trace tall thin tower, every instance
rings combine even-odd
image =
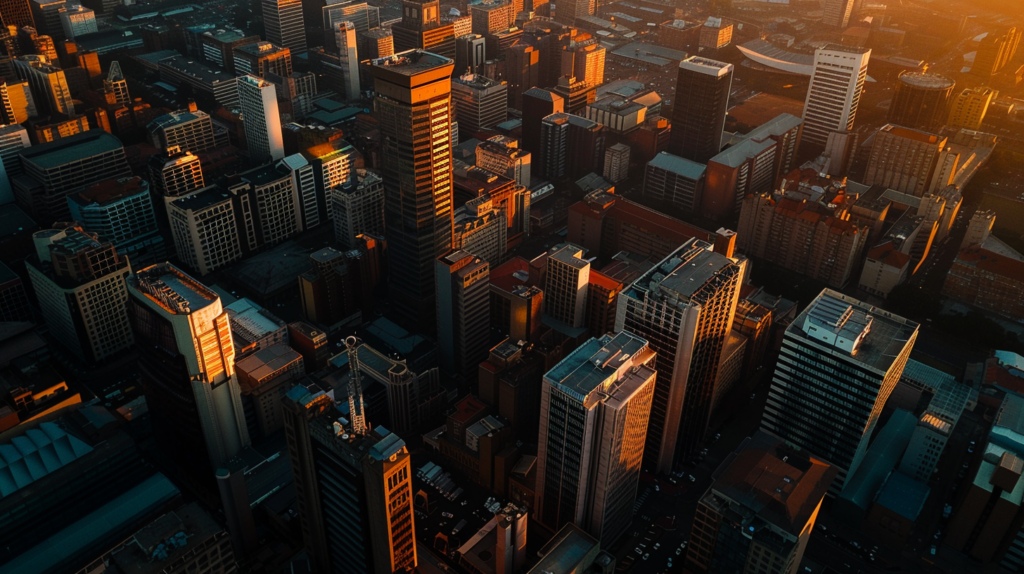
[[[356,25],[349,21],[345,21],[337,24],[335,32],[346,92],[345,97],[350,100],[359,99],[360,91],[359,64],[357,42]]]
[[[375,106],[382,136],[381,156],[385,193],[385,231],[392,269],[402,270],[401,278],[391,281],[390,288],[399,317],[424,328],[431,326],[435,317],[434,263],[451,248],[453,221],[453,172],[451,142],[451,76],[455,61],[423,50],[409,50],[389,57],[368,61],[375,80]]]
[[[275,85],[251,74],[238,78],[237,85],[249,154],[252,161],[279,160],[284,158],[283,138]]]
[[[130,104],[132,101],[128,89],[127,82],[117,61],[113,61],[108,72],[108,76],[104,81],[104,87],[109,92],[114,94],[116,103],[125,104]]]
[[[359,340],[353,336],[348,336],[345,341],[351,374],[348,385],[349,403],[349,416],[351,423],[351,434],[359,436],[367,434],[369,427],[365,414],[365,407],[363,398],[358,355]]]
[[[676,95],[677,104],[673,110],[671,136],[669,150],[672,154],[700,163],[705,164],[721,150],[721,142],[725,124],[733,74],[732,64],[694,56],[679,62]]]
[[[280,46],[289,48],[293,57],[305,52],[307,48],[302,4],[302,0],[262,0],[263,11],[266,35],[266,40]]]
[[[815,51],[814,69],[808,91],[803,114],[804,123],[802,141],[819,146],[825,146],[830,132],[852,130],[864,83],[867,77],[867,68],[871,53],[871,49],[830,44]]]

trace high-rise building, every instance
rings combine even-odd
[[[31,117],[38,115],[31,89],[27,81],[15,82],[3,79],[0,83],[0,119],[7,124],[19,124],[25,122]]]
[[[555,531],[568,523],[579,525],[604,545],[612,545],[631,524],[640,473],[644,442],[655,389],[655,353],[645,340],[627,331],[588,340],[545,374],[541,391],[540,422],[537,463],[537,518]]]
[[[117,138],[101,130],[92,130],[60,139],[50,143],[35,145],[23,150],[20,154],[25,177],[17,178],[13,185],[17,203],[37,220],[61,221],[69,216],[66,198],[69,193],[88,185],[108,179],[131,175],[122,144]]]
[[[947,124],[951,127],[973,130],[980,130],[990,105],[998,95],[998,92],[988,87],[966,88],[952,99]]]
[[[476,165],[480,168],[513,180],[519,185],[529,188],[531,179],[532,165],[530,152],[520,149],[518,140],[500,135],[491,137],[486,141],[479,144],[476,149]]]
[[[202,275],[228,265],[241,258],[242,253],[234,206],[229,193],[218,186],[213,185],[167,203],[168,218],[177,255],[189,268]]]
[[[719,17],[711,16],[700,26],[699,47],[708,49],[717,50],[728,46],[732,40],[734,25],[730,22]]]
[[[673,109],[671,137],[669,147],[671,153],[689,160],[705,164],[720,151],[733,75],[733,65],[696,56],[680,61],[675,96],[677,102],[687,102],[687,105],[676,105]]]
[[[437,260],[436,267],[437,301],[437,326],[441,369],[447,373],[465,378],[475,374],[478,364],[486,358],[489,347],[489,263],[467,251],[459,250],[450,252]]]
[[[540,154],[543,158],[544,171],[540,174],[549,179],[567,178],[574,181],[591,172],[600,173],[604,152],[605,129],[601,124],[581,116],[565,113],[556,113],[542,119],[542,141]]]
[[[33,13],[31,7],[31,0],[0,0],[0,26],[7,27],[13,26],[19,29],[25,26],[34,26]]]
[[[238,96],[245,124],[245,134],[250,158],[254,161],[279,160],[284,158],[284,146],[275,85],[251,74],[238,78]]]
[[[804,123],[803,140],[815,146],[824,146],[831,131],[852,130],[864,83],[867,77],[867,68],[871,53],[871,49],[830,44],[815,50],[814,67],[805,103],[803,117]]]
[[[468,139],[481,130],[493,127],[507,120],[507,84],[474,74],[465,74],[451,80],[451,95],[454,112],[454,120],[458,122],[460,131]]]
[[[278,46],[287,47],[294,56],[306,52],[307,46],[302,4],[301,0],[261,0],[266,33],[266,40]]]
[[[131,273],[129,262],[117,253],[112,243],[99,241],[96,236],[85,232],[79,227],[70,227],[63,229],[52,229],[40,231],[33,235],[37,255],[27,262],[29,276],[45,321],[55,339],[80,359],[92,364],[132,346],[132,335],[124,305],[127,299],[125,280]]]
[[[596,0],[563,0],[562,4],[556,5],[556,9],[554,17],[555,21],[569,26],[573,26],[577,18],[595,15]]]
[[[624,180],[628,177],[630,154],[630,147],[624,143],[621,142],[609,147],[605,151],[603,177],[613,184]]]
[[[856,0],[825,0],[822,8],[823,12],[822,23],[827,26],[838,28],[845,30],[850,23],[850,20]]]
[[[31,146],[27,130],[15,122],[10,125],[0,126],[0,161],[8,178],[12,178],[23,173],[20,154],[23,150]]]
[[[365,299],[359,296],[355,279],[356,270],[354,264],[350,264],[348,255],[332,248],[326,247],[310,254],[310,264],[311,270],[299,276],[300,295],[303,317],[310,322],[332,330],[348,324],[358,324],[361,319],[359,305]]]
[[[151,190],[158,202],[165,203],[205,186],[200,160],[195,154],[187,152],[172,150],[164,154],[151,156],[149,163],[149,181],[151,185]]]
[[[583,82],[589,87],[596,87],[604,83],[604,75],[606,52],[605,48],[593,37],[583,34],[578,34],[562,52],[562,70],[564,74],[574,77]]]
[[[127,81],[122,72],[118,61],[112,61],[107,76],[103,82],[104,90],[111,95],[114,103],[129,105],[132,101],[128,88]]]
[[[94,184],[83,191],[67,196],[71,218],[82,225],[87,232],[97,234],[100,241],[112,243],[120,255],[126,256],[133,265],[143,267],[166,259],[164,240],[159,231],[149,184],[138,176],[107,180]]]
[[[357,171],[354,165],[358,155],[355,149],[346,141],[339,137],[326,142],[308,147],[301,152],[312,168],[315,187],[316,210],[313,210],[313,203],[303,202],[308,211],[305,227],[311,228],[330,219],[333,213],[329,204],[329,197],[338,186],[348,185],[357,180]]]
[[[35,29],[39,35],[45,35],[51,37],[54,42],[62,41],[66,39],[61,21],[60,11],[66,7],[66,0],[30,0],[30,3]]]
[[[644,453],[645,465],[663,472],[671,472],[678,461],[699,449],[707,431],[722,351],[729,333],[739,297],[742,264],[724,254],[715,252],[709,243],[692,238],[657,265],[642,275],[618,297],[615,331],[627,330],[647,339],[658,356],[658,375]]]
[[[129,300],[127,308],[139,354],[138,366],[145,394],[149,400],[154,436],[163,454],[168,455],[183,481],[205,492],[214,486],[214,470],[224,467],[250,443],[235,370],[235,351],[229,320],[216,293],[170,264],[162,263],[139,270],[128,281]]]
[[[392,56],[395,52],[393,35],[391,29],[376,29],[357,32],[358,54],[363,61]],[[373,79],[371,71],[367,66],[359,66],[361,86],[367,90],[373,87]]]
[[[565,102],[561,96],[551,91],[533,87],[523,92],[521,110],[523,114],[522,123],[523,138],[522,147],[531,153],[536,162],[535,169],[538,175],[544,174],[546,168],[543,164],[542,144],[543,138],[542,122],[545,117],[565,112]]]
[[[882,185],[895,190],[919,197],[932,190],[932,179],[938,176],[936,169],[942,151],[946,148],[947,137],[914,129],[887,124],[875,134],[863,180],[866,185]]]
[[[486,60],[486,42],[484,36],[479,34],[468,34],[455,38],[455,66],[454,71],[460,75],[469,74],[475,74],[479,72],[479,68]]]
[[[450,131],[452,104],[450,95],[453,60],[420,50],[413,50],[371,62],[376,92],[375,105],[381,133],[381,162],[385,191],[385,228],[391,268],[404,270],[403,280],[390,284],[396,311],[409,321],[430,326],[434,312],[434,262],[451,248],[453,210],[452,199],[452,156]],[[416,158],[413,163],[402,158]]]
[[[278,46],[270,42],[260,41],[240,45],[233,48],[232,55],[235,72],[239,74],[249,74],[263,78],[272,73],[286,78],[292,75],[292,67],[291,52],[290,48]]]
[[[281,242],[302,230],[302,190],[297,190],[293,187],[296,181],[302,182],[301,174],[296,174],[286,161],[282,161],[257,167],[239,174],[240,182],[229,187],[237,213],[243,216],[238,222],[239,240],[244,252],[252,252]],[[312,189],[311,170],[308,170],[306,184]],[[290,157],[301,160],[300,155]]]
[[[158,117],[147,125],[150,141],[153,145],[163,151],[168,151],[172,148],[176,147],[181,151],[198,154],[218,147],[217,138],[210,116],[205,112],[198,110],[194,105],[187,109],[180,110]]]
[[[970,74],[980,79],[987,84],[993,76],[1002,72],[1009,63],[1014,60],[1021,39],[1022,29],[1012,26],[1006,29],[988,33],[978,37],[979,43],[974,60],[970,69]]]
[[[345,87],[345,97],[350,100],[358,99],[360,92],[359,59],[355,25],[351,22],[346,21],[336,25],[335,32],[336,43],[339,53]]]
[[[889,109],[888,123],[909,128],[933,132],[939,130],[945,123],[948,116],[950,99],[955,85],[954,81],[938,74],[917,72],[902,72],[898,78],[895,93]]]
[[[59,10],[59,16],[66,39],[73,40],[78,36],[98,32],[98,29],[94,11],[81,5],[67,5]]]
[[[706,165],[677,156],[662,151],[646,165],[643,187],[643,195],[655,200],[668,202],[685,211],[691,212],[700,209],[705,180]]]
[[[590,262],[583,258],[584,253],[582,249],[572,244],[567,244],[550,253],[547,259],[544,292],[545,296],[545,313],[550,316],[574,328],[583,327],[586,316],[586,303],[590,272]]]
[[[483,36],[507,29],[514,25],[516,16],[512,2],[508,0],[481,0],[468,5],[472,23],[472,33]]]
[[[508,106],[513,109],[525,112],[523,108],[523,94],[539,83],[540,63],[541,52],[533,46],[520,42],[506,49],[505,56],[506,77],[508,82]]]
[[[295,386],[284,398],[284,419],[303,541],[315,571],[327,574],[386,574],[416,567],[417,561],[410,453],[403,440],[383,427],[358,429],[336,409],[329,395],[315,387]],[[348,504],[335,504],[330,501],[348,501]]]
[[[31,55],[18,57],[14,62],[15,70],[19,78],[28,82],[33,94],[33,99],[41,113],[73,115],[75,110],[65,72],[60,68],[51,64],[45,56]]]
[[[742,443],[724,464],[723,472],[716,474],[710,488],[700,499],[692,527],[685,559],[685,571],[696,573],[743,572],[755,571],[766,574],[793,574],[799,568],[826,493],[837,472],[828,464],[786,444],[782,440],[759,431]]]
[[[506,255],[509,226],[504,210],[496,206],[490,196],[479,196],[456,210],[453,220],[453,234],[452,249],[466,251],[493,265],[501,263]]]
[[[552,90],[563,98],[565,103],[565,112],[571,114],[584,116],[586,107],[591,104],[596,100],[596,86],[589,84],[581,78],[578,78],[570,74],[560,76]]]
[[[394,42],[394,49],[396,53],[411,50],[422,50],[439,55],[446,58],[455,58],[455,41],[454,26],[450,23],[443,23],[440,19],[440,8],[438,0],[402,0],[402,20],[391,26]]]
[[[364,234],[381,235],[384,231],[384,193],[383,180],[377,173],[364,170],[357,170],[356,178],[343,185],[337,186],[331,192],[332,208],[336,242],[344,249],[353,249],[359,245],[358,235]]]
[[[761,425],[762,429],[830,464],[839,472],[830,492],[839,493],[848,475],[853,474],[862,461],[882,408],[899,379],[917,337],[918,327],[916,323],[827,288],[790,324],[786,331]]]

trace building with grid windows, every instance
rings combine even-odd
[[[266,31],[266,40],[280,46],[287,47],[295,56],[307,51],[306,32],[304,21],[303,8],[301,0],[262,0],[262,8]]]
[[[537,463],[537,517],[543,524],[556,531],[568,523],[575,523],[607,547],[615,542],[631,524],[655,382],[655,353],[643,339],[627,331],[588,340],[544,375],[541,392],[540,423]]]
[[[489,345],[489,284],[490,268],[487,261],[467,251],[457,250],[437,259],[436,272],[438,317],[437,325],[441,367],[444,372],[467,378],[476,371],[480,362],[486,359]]]
[[[202,189],[191,195],[177,199],[167,204],[172,237],[178,257],[191,269],[200,275],[205,275],[212,271],[228,265],[241,258],[242,252],[236,225],[235,207],[227,190],[215,185]]]
[[[384,194],[382,178],[374,172],[366,170],[357,170],[355,179],[344,184],[333,188],[331,195],[335,235],[335,240],[345,249],[352,249],[361,245],[357,238],[361,234],[381,235],[384,230]]]
[[[544,292],[546,314],[574,328],[583,327],[586,316],[586,303],[590,272],[590,262],[583,258],[584,249],[571,244],[566,244],[552,250],[547,259]]]
[[[839,472],[829,492],[838,493],[848,477],[856,471],[866,452],[869,440],[885,402],[899,380],[917,336],[918,327],[916,323],[832,290],[826,289],[787,327],[760,428],[831,464]]]
[[[458,121],[460,132],[469,138],[482,129],[491,128],[507,120],[507,83],[496,81],[477,74],[465,74],[451,81],[452,100],[454,111],[454,121]]]
[[[499,265],[505,258],[507,246],[508,224],[504,211],[494,205],[492,199],[486,195],[469,201],[455,211],[453,233],[453,249],[467,251],[493,265]]]
[[[0,322],[7,322],[30,321],[32,317],[32,313],[26,293],[24,284],[20,276],[18,275],[5,264],[0,261]]]
[[[831,132],[852,130],[863,87],[867,77],[867,68],[871,53],[871,49],[830,44],[815,51],[813,72],[804,107],[804,126],[802,140],[816,146],[824,147]]]
[[[296,198],[297,194],[293,187],[293,174],[282,161],[255,168],[240,174],[241,183],[231,186],[230,191],[236,204],[236,213],[241,216],[238,222],[240,233],[239,240],[244,251],[250,252],[282,242],[302,229],[302,220],[300,206]]]
[[[710,243],[691,238],[658,264],[643,274],[619,295],[615,331],[627,330],[645,338],[658,356],[658,375],[645,448],[644,464],[661,472],[673,472],[676,462],[698,450],[704,439],[711,415],[720,362],[738,302],[743,263],[731,257],[731,253],[716,253]]]
[[[325,143],[311,146],[301,152],[302,155],[312,168],[315,187],[315,204],[304,200],[305,220],[305,228],[312,228],[332,218],[334,211],[328,203],[333,192],[339,186],[345,186],[357,181],[357,170],[353,165],[359,154],[346,140],[337,138]]]
[[[936,469],[937,463],[961,415],[967,407],[972,390],[971,386],[959,383],[952,377],[942,373],[937,376],[929,373],[929,378],[933,380],[942,377],[927,408],[920,417],[899,466],[899,472],[924,484],[929,483]],[[906,371],[920,369],[925,366],[914,362],[908,362]]]
[[[644,176],[643,194],[651,199],[668,202],[686,211],[691,212],[700,209],[704,189],[706,166],[702,164],[665,152],[661,152],[647,164]]]
[[[199,153],[213,149],[217,147],[214,129],[210,117],[206,112],[191,108],[166,114],[157,118],[148,124],[147,129],[151,143],[156,147],[166,152],[174,148],[187,152]]]
[[[261,41],[253,43],[245,44],[233,48],[233,57],[235,72],[241,74],[250,74],[266,79],[268,72],[286,78],[292,75],[292,66],[290,48],[278,46],[270,42]]]
[[[249,157],[253,161],[279,160],[284,158],[284,146],[275,86],[259,77],[250,74],[238,78],[238,97],[244,119],[246,140],[248,144]]]
[[[693,56],[679,62],[675,98],[679,101],[686,101],[688,105],[674,107],[669,152],[686,159],[704,164],[720,152],[733,76],[733,65],[697,56]]]
[[[65,74],[61,68],[51,64],[46,56],[36,55],[19,56],[14,62],[14,68],[19,78],[29,83],[35,104],[47,113],[55,114],[74,115],[74,105]]]
[[[72,219],[82,225],[87,232],[96,233],[101,241],[112,243],[120,255],[127,256],[132,264],[140,267],[166,259],[164,240],[159,231],[148,182],[135,176],[103,181],[93,185],[80,192],[67,197]]]
[[[81,360],[94,363],[130,347],[133,341],[125,306],[128,297],[125,280],[131,273],[129,262],[118,254],[113,244],[99,241],[97,237],[76,226],[62,229],[48,229],[33,234],[37,254],[26,262],[29,276],[45,321],[55,339]]]

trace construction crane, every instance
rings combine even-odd
[[[349,361],[351,375],[348,382],[349,412],[352,429],[351,434],[357,436],[368,434],[369,426],[365,414],[365,408],[360,377],[360,369],[357,349],[360,341],[354,336],[350,336],[345,339]]]

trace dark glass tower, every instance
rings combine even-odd
[[[733,65],[695,56],[680,62],[672,119],[672,127],[669,151],[673,154],[690,160],[705,164],[720,151],[733,75]]]

